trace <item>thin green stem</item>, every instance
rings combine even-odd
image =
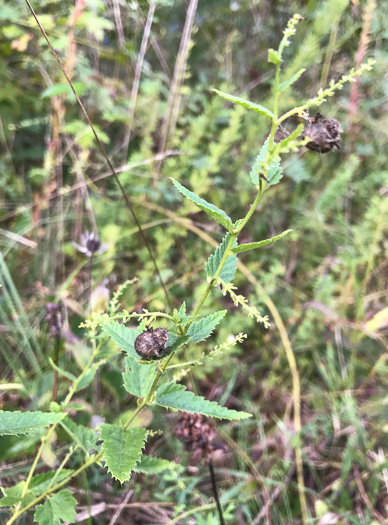
[[[176,319],[172,316],[163,312],[145,312],[147,313],[140,314],[136,313],[130,314],[121,314],[123,313],[112,315],[110,316],[110,320],[120,319],[124,318],[127,320],[134,318],[138,319],[152,317],[160,317],[165,318],[171,321],[175,324],[176,324]]]
[[[280,72],[280,64],[276,64],[275,82],[274,87],[274,100],[273,113],[272,124],[269,139],[268,151],[271,151],[273,145],[275,133],[277,128],[279,124],[278,115],[279,94]]]
[[[161,377],[166,369],[168,364],[172,358],[175,354],[175,352],[171,352],[169,356],[163,360],[161,364],[158,372],[152,384],[148,394],[143,400],[135,411],[128,420],[123,426],[124,429],[127,429],[128,427],[134,420],[141,411],[150,401],[156,389],[156,387]]]
[[[78,469],[72,473],[58,484],[51,487],[47,489],[39,496],[26,505],[21,509],[16,511],[11,518],[7,521],[5,525],[11,525],[25,512],[36,505],[45,498],[49,495],[55,492],[64,486],[68,484],[71,479],[77,476],[90,466],[95,463],[102,459],[103,451],[100,451],[96,456],[92,456]]]
[[[42,441],[32,464],[22,492],[21,501],[27,493],[36,468],[44,449],[44,448],[49,441],[54,432],[56,428],[57,424],[53,424],[42,439]],[[72,386],[65,400],[62,405],[64,409],[70,402],[73,396],[77,389],[80,382],[88,371],[96,356],[101,347],[102,341],[94,351],[89,361],[83,370],[78,378],[74,381]],[[20,501],[15,510],[13,517],[16,515],[19,515]],[[6,524],[7,525],[13,521],[11,521]]]
[[[196,359],[198,360],[187,361],[189,362],[180,363],[166,367],[166,369],[173,369],[181,367],[187,366],[198,363],[200,360]]]
[[[202,306],[205,301],[218,278],[227,259],[231,253],[231,248],[238,234],[231,234],[229,241],[224,254],[214,275],[212,279],[208,284],[204,292],[192,314],[192,316],[196,316],[200,310]],[[186,333],[188,329],[187,326]]]
[[[70,458],[73,454],[78,448],[78,446],[74,447],[71,447],[68,453],[64,458],[60,465],[56,471],[55,474],[50,482],[49,487],[47,488],[51,488],[54,484],[60,473],[63,469]]]
[[[278,124],[282,123],[283,121],[292,116],[300,113],[309,107],[308,104],[307,104],[294,108],[291,110],[283,114],[278,120]]]
[[[67,396],[62,404],[63,408],[67,407],[76,391],[81,381],[89,370],[89,369],[93,362],[101,347],[103,342],[101,342],[97,348],[93,351],[92,355],[89,360],[85,367],[81,373],[78,377],[73,383],[72,387],[71,387]]]
[[[40,458],[47,443],[50,439],[55,429],[55,425],[53,425],[42,439],[41,444],[36,455],[32,464],[21,495],[21,501],[27,493],[29,486],[36,468]],[[20,505],[20,501],[19,503],[18,505]]]
[[[259,189],[258,193],[247,214],[242,222],[236,230],[236,238],[242,230],[250,219],[254,212],[255,212],[256,208],[260,201],[265,190],[265,182],[263,178],[260,178],[259,183]]]

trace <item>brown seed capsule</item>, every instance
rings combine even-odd
[[[154,330],[153,328],[147,328],[147,330],[141,333],[135,340],[134,346],[136,351],[141,357],[145,359],[160,358],[164,353],[166,349],[166,344],[169,338],[167,329],[162,328],[158,328]]]
[[[192,463],[196,463],[202,456],[210,462],[212,453],[215,449],[214,441],[217,436],[217,432],[210,420],[199,414],[192,414],[184,412],[177,424],[175,430],[175,435],[184,443],[186,451],[193,451],[194,453],[191,458]]]
[[[311,119],[304,131],[303,137],[311,140],[305,145],[308,149],[322,153],[326,153],[334,149],[340,149],[341,138],[340,134],[342,131],[339,121],[333,118],[325,118],[318,112],[315,117]]]

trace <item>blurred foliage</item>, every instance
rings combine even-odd
[[[328,82],[354,67],[367,25],[362,12],[369,7],[370,31],[366,54],[377,60],[372,72],[327,101],[320,111],[341,121],[344,131],[341,151],[324,155],[296,153],[285,162],[283,182],[266,194],[242,241],[252,242],[292,228],[294,233],[269,247],[238,257],[274,302],[289,332],[302,380],[303,449],[306,485],[311,512],[324,523],[380,523],[387,515],[387,336],[388,106],[388,4],[342,0],[306,1],[207,0],[198,4],[188,57],[174,96],[170,91],[187,11],[187,2],[157,1],[136,97],[132,88],[149,6],[145,0],[77,1],[42,0],[35,5],[40,20],[85,105],[143,225],[175,307],[186,301],[189,312],[205,288],[204,263],[224,234],[190,203],[182,201],[169,179],[170,175],[223,209],[236,221],[253,200],[249,169],[269,131],[265,118],[231,105],[209,91],[213,87],[268,105],[271,95],[274,71],[267,62],[266,49],[276,47],[287,19],[296,11],[304,17],[291,46],[286,48],[283,78],[289,78],[301,68],[309,68],[284,96],[282,110],[304,102]],[[152,262],[91,132],[55,60],[23,0],[13,0],[0,6],[0,140],[2,145],[0,188],[0,276],[3,286],[0,302],[2,384],[0,388],[0,408],[45,408],[51,399],[52,371],[46,358],[55,352],[44,321],[44,303],[60,299],[64,307],[66,323],[59,360],[75,368],[89,356],[79,325],[87,313],[90,294],[95,309],[101,309],[119,284],[135,276],[140,280],[127,288],[121,302],[130,311],[167,309]],[[292,445],[290,376],[275,323],[268,331],[245,316],[217,291],[203,309],[206,315],[224,305],[232,314],[212,339],[203,343],[204,352],[243,331],[249,338],[224,353],[222,369],[208,362],[187,376],[193,389],[211,399],[216,391],[221,403],[253,412],[255,420],[218,425],[222,452],[216,464],[226,523],[298,523],[299,513]],[[156,480],[137,474],[132,501],[156,505],[128,507],[122,515],[138,524],[166,523],[171,517],[198,507],[198,512],[180,523],[218,524],[216,511],[200,510],[212,500],[207,470],[199,466],[187,469],[188,455],[172,436],[174,415],[148,421],[151,428],[165,428],[164,436],[154,438],[150,449],[178,464]],[[122,411],[135,408],[120,384],[122,363],[113,360],[77,402],[81,404],[80,423],[98,415],[109,421]],[[17,439],[11,436],[1,440],[1,485],[10,485],[28,472],[31,455],[40,436]],[[126,490],[95,467],[74,483],[82,508],[102,502],[117,504]],[[93,259],[91,288],[88,260],[73,247],[85,230],[96,230],[109,249]],[[235,283],[264,316],[268,313],[265,296],[238,271]],[[109,508],[88,523],[109,523],[113,511]],[[60,462],[67,451],[51,446]],[[199,358],[188,351],[183,361]],[[24,386],[20,391],[8,386],[16,382]],[[60,395],[66,394],[66,384],[61,384]]]

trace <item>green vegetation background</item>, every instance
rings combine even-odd
[[[287,20],[297,11],[304,17],[291,46],[285,50],[284,79],[303,67],[308,69],[283,99],[281,111],[305,101],[332,78],[337,79],[355,65],[361,53],[376,59],[373,71],[326,102],[320,111],[339,120],[344,130],[342,150],[324,155],[308,153],[291,155],[284,164],[285,177],[279,185],[267,192],[241,243],[266,238],[292,227],[294,234],[267,248],[240,256],[246,273],[237,272],[236,285],[264,315],[269,314],[263,288],[279,310],[292,342],[302,380],[303,448],[306,486],[317,516],[336,515],[330,523],[380,523],[387,514],[387,341],[388,97],[388,3],[340,1],[200,0],[184,59],[181,43],[189,1],[158,1],[154,14],[146,1],[76,1],[40,1],[34,6],[57,52],[62,58],[120,176],[155,253],[175,307],[186,301],[189,310],[205,289],[204,263],[223,233],[192,205],[182,200],[167,177],[172,176],[237,219],[253,199],[249,169],[269,131],[266,120],[212,94],[212,86],[268,106],[274,72],[267,60],[267,48],[276,48]],[[63,362],[76,369],[87,353],[79,324],[87,314],[90,295],[94,309],[104,308],[109,294],[128,278],[140,278],[123,295],[124,308],[162,310],[167,308],[153,265],[121,196],[50,50],[22,0],[1,3],[0,14],[0,249],[0,277],[12,294],[0,296],[0,360],[2,384],[24,383],[24,391],[0,386],[0,409],[35,409],[51,399],[52,372],[47,359],[54,351],[44,320],[46,302],[60,298],[65,308],[67,325],[61,350]],[[254,413],[254,420],[218,426],[224,453],[219,458],[220,487],[228,523],[298,523],[298,504],[292,448],[291,378],[275,323],[267,330],[253,322],[216,291],[202,313],[210,313],[225,305],[231,317],[203,347],[207,350],[242,331],[249,336],[242,344],[187,376],[193,390],[223,404]],[[191,523],[218,524],[216,513],[199,510],[212,498],[206,468],[187,470],[188,455],[173,435],[175,417],[155,415],[149,427],[164,428],[164,435],[154,439],[153,450],[163,457],[183,463],[182,467],[159,477],[131,479],[132,502],[156,503],[148,507],[127,507],[128,523],[167,523],[174,511],[200,508]],[[124,410],[134,408],[121,385],[121,363],[110,363],[79,402],[85,404],[84,424],[95,414],[110,420]],[[94,466],[85,478],[74,482],[82,505],[118,504],[126,490]],[[0,486],[25,476],[37,439],[1,439]],[[91,291],[88,261],[73,245],[85,230],[96,230],[109,249],[94,260]],[[133,88],[148,19],[151,24],[137,92]],[[109,523],[112,513],[109,508],[88,523]],[[62,453],[54,444],[47,464]],[[257,521],[269,500],[269,511]],[[247,270],[255,277],[247,281]]]

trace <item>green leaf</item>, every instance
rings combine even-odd
[[[233,103],[237,104],[246,108],[262,115],[271,120],[273,119],[273,113],[268,109],[263,106],[241,98],[229,94],[215,89],[211,90],[223,98]]]
[[[93,380],[98,369],[101,365],[101,364],[105,363],[105,359],[97,363],[93,364],[88,371],[81,380],[77,387],[77,391],[81,390],[87,387]]]
[[[231,219],[225,212],[214,205],[201,198],[183,186],[177,181],[170,177],[171,180],[177,189],[187,198],[196,204],[200,209],[206,213],[229,231],[232,232],[233,230],[233,224]]]
[[[256,158],[251,170],[250,175],[251,180],[253,184],[258,185],[259,183],[259,175],[264,173],[263,166],[265,162],[268,151],[269,141],[269,136],[265,142]],[[267,179],[271,185],[277,184],[281,180],[282,176],[282,171],[279,158],[274,158],[271,162],[268,170],[266,174]]]
[[[50,412],[46,413],[38,411],[32,412],[26,412],[14,411],[12,412],[0,412],[0,436],[7,435],[16,435],[27,434],[59,422],[65,417],[65,413],[52,413]]]
[[[178,312],[179,317],[181,320],[182,321],[185,317],[186,319],[186,304],[187,303],[183,302]]]
[[[304,68],[302,68],[289,79],[279,85],[279,92],[282,93],[296,81],[300,78],[300,76],[304,73],[306,69]]]
[[[288,229],[280,234],[271,238],[257,242],[243,244],[238,246],[236,248],[232,248],[234,253],[239,253],[260,248],[269,244],[276,242],[289,233],[293,231],[294,230]]]
[[[268,60],[269,62],[274,64],[278,64],[282,63],[282,60],[278,52],[273,49],[269,49],[268,52]]]
[[[219,405],[215,402],[206,400],[200,396],[196,396],[193,392],[187,391],[185,386],[171,382],[163,384],[158,390],[156,396],[156,403],[166,408],[172,408],[180,411],[184,411],[192,413],[198,413],[207,416],[233,420],[239,420],[251,417],[251,414],[228,409]]]
[[[139,359],[139,356],[136,351],[134,347],[134,342],[138,335],[144,331],[146,323],[144,320],[136,329],[131,329],[115,321],[110,321],[101,325],[102,330],[111,337],[122,350],[135,359]]]
[[[230,234],[227,234],[222,241],[220,245],[216,249],[214,253],[210,256],[206,265],[206,272],[210,277],[214,277],[214,276],[225,253],[228,244],[230,239]],[[229,255],[227,258],[219,276],[225,283],[231,282],[234,278],[237,266],[237,257],[234,255]],[[237,246],[237,240],[235,240],[232,245],[232,248]]]
[[[186,325],[187,323],[192,321],[193,320],[194,320],[193,316],[190,316],[186,314],[186,304],[184,301],[179,310],[175,309],[174,308],[173,315],[174,318],[176,323],[181,325],[182,326]]]
[[[22,498],[22,493],[25,486],[25,482],[24,480],[13,486],[8,488],[0,487],[2,492],[4,496],[0,501],[0,507],[8,507],[16,505]]]
[[[122,375],[124,383],[124,387],[128,393],[129,393],[140,398],[144,397],[148,394],[157,373],[157,367],[156,363],[144,364],[139,363],[128,356],[125,360],[125,371]]]
[[[76,379],[76,377],[72,374],[62,369],[55,364],[51,357],[48,357],[48,360],[51,367],[58,372],[59,375],[67,378],[71,381],[75,381]]]
[[[64,489],[59,492],[47,498],[44,504],[37,506],[34,516],[34,521],[37,521],[41,525],[59,525],[65,522],[74,523],[76,515],[75,506],[77,502],[69,489]]]
[[[136,465],[134,471],[147,474],[157,474],[172,468],[176,465],[174,463],[167,460],[148,455],[142,455],[140,461]]]
[[[59,83],[51,86],[45,89],[41,95],[42,99],[43,98],[58,96],[63,95],[67,95],[72,102],[77,101],[70,86],[68,83]],[[87,87],[87,85],[81,82],[73,82],[74,88],[79,97],[81,96]]]
[[[170,332],[169,333],[169,337],[168,344],[171,346],[168,346],[168,353],[175,351],[181,346],[188,342],[190,338],[190,337],[186,335],[184,336],[180,336],[174,333]],[[191,315],[189,319],[192,319]]]
[[[190,336],[189,342],[197,342],[202,341],[209,337],[214,329],[224,317],[227,311],[228,310],[223,310],[212,314],[195,322],[191,324],[185,335]]]
[[[117,479],[122,483],[130,479],[131,473],[137,463],[139,462],[146,439],[147,431],[143,428],[135,428],[125,429],[117,425],[109,424],[102,424],[100,427],[100,438],[103,442],[104,459],[107,467],[112,476]]]
[[[72,420],[68,416],[61,424],[65,429],[70,436],[78,445],[82,447],[85,452],[89,452],[90,449],[95,448],[97,440],[97,436],[95,431],[82,425],[77,424]]]
[[[56,473],[55,471],[48,472],[39,474],[33,477],[30,483],[29,488],[22,500],[21,496],[25,486],[25,482],[24,480],[13,486],[8,488],[1,488],[2,491],[5,497],[0,500],[0,507],[5,507],[12,506],[21,501],[23,506],[28,504],[43,493],[49,486],[52,479]],[[59,482],[63,480],[70,475],[73,471],[69,469],[63,469],[56,477],[56,481]]]

